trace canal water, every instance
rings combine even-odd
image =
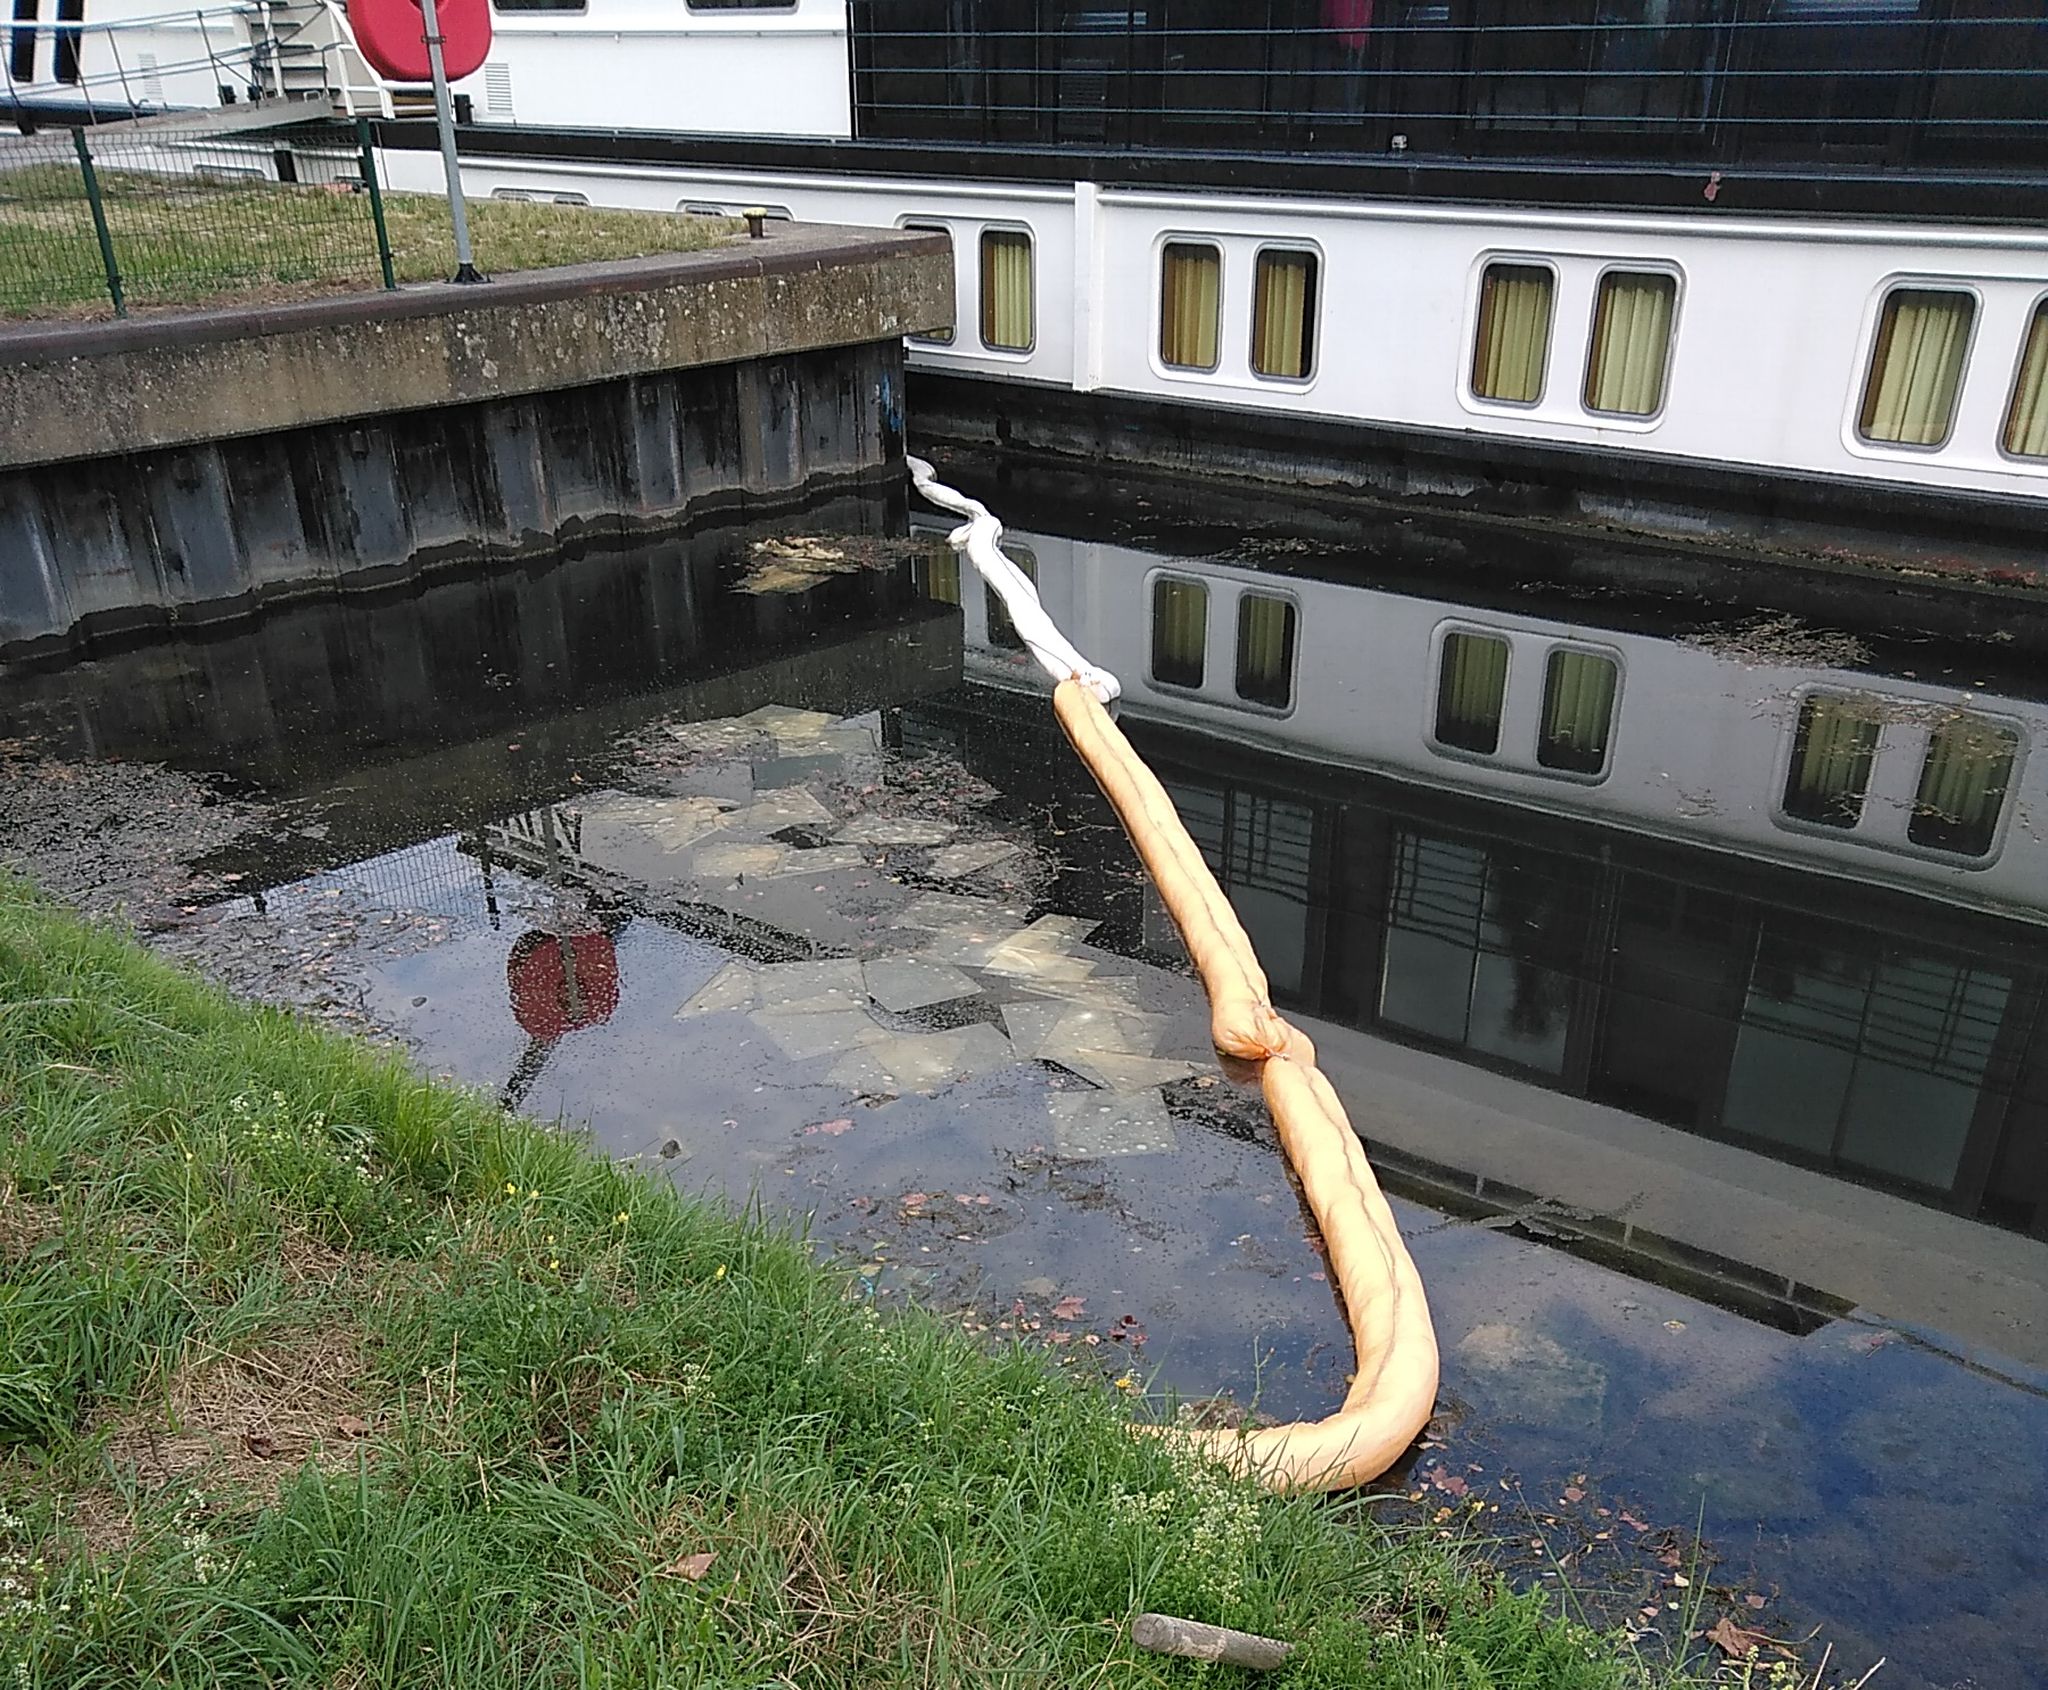
[[[2040,765],[2027,761],[2048,709],[2024,677],[1900,629],[1726,614],[1698,600],[1536,586],[1520,541],[1486,552],[1416,528],[1311,538],[1281,510],[1218,523],[1145,486],[1056,490],[1013,480],[987,492],[1057,620],[1127,684],[1124,718],[1230,890],[1285,1005],[1310,1026],[1387,1182],[1429,1292],[1446,1361],[1440,1415],[1377,1505],[1401,1529],[1455,1534],[1648,1648],[1779,1642],[1898,1687],[2047,1683],[2048,1051]],[[929,530],[900,541],[900,512],[821,509],[802,535],[739,529],[366,603],[297,606],[244,630],[0,678],[0,852],[77,888],[127,851],[179,858],[179,891],[131,909],[158,941],[244,987],[406,1042],[421,1060],[674,1180],[795,1217],[883,1304],[909,1300],[1123,1390],[1220,1418],[1320,1416],[1346,1388],[1347,1330],[1256,1095],[1207,1050],[1199,991],[1121,832],[1061,741],[1012,629]]]

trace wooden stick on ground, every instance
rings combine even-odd
[[[1293,1652],[1293,1646],[1276,1639],[1154,1613],[1138,1615],[1131,1624],[1131,1639],[1140,1650],[1260,1670],[1281,1666]]]

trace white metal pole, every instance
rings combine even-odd
[[[452,104],[445,68],[436,0],[420,0],[430,63],[438,129],[454,238],[457,269],[452,280],[458,283],[478,283],[486,279],[475,267],[455,140]]]

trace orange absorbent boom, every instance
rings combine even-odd
[[[1235,912],[1179,818],[1171,799],[1087,685],[1072,677],[1057,684],[1053,703],[1062,728],[1116,810],[1186,945],[1210,1001],[1213,1045],[1222,1054],[1262,1064],[1262,1088],[1284,1149],[1322,1234],[1357,1349],[1357,1369],[1341,1410],[1327,1419],[1242,1432],[1147,1428],[1195,1443],[1214,1458],[1279,1490],[1337,1490],[1365,1483],[1385,1472],[1423,1429],[1433,1410],[1440,1368],[1436,1339],[1419,1276],[1346,1112],[1316,1063],[1313,1044],[1271,1007],[1267,980]]]

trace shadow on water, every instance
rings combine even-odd
[[[1647,610],[1372,574],[1378,559],[1250,548],[1146,538],[1020,534],[1053,614],[1127,681],[1126,719],[1231,891],[1289,1008],[1308,1020],[1394,1192],[1445,1346],[1443,1411],[1381,1505],[1429,1528],[1478,1536],[1525,1581],[1569,1581],[1601,1620],[1668,1641],[1692,1599],[1777,1638],[1820,1624],[1852,1671],[1889,1656],[1882,1683],[2012,1688],[2048,1681],[2048,1573],[2041,1556],[2048,1385],[2044,1014],[2036,805],[2048,764],[1954,732],[1987,720],[2029,748],[2048,718],[2022,687],[1969,685],[1841,630],[1661,622]],[[850,567],[741,587],[760,529],[437,586],[404,601],[296,607],[239,632],[0,679],[0,709],[44,759],[162,761],[224,777],[251,819],[205,861],[214,889],[169,917],[179,947],[241,983],[404,1038],[423,1060],[676,1180],[799,1215],[880,1302],[912,1297],[991,1337],[1042,1344],[1056,1366],[1284,1417],[1327,1413],[1344,1391],[1349,1339],[1255,1095],[1215,1065],[1177,943],[1105,807],[1063,748],[1011,632],[941,550],[887,548],[888,513],[852,505],[814,513]],[[1810,699],[1864,699],[1829,758],[1796,749]],[[1806,781],[1835,807],[1819,824],[1780,813]],[[1931,757],[1949,786],[1931,823],[1921,789]]]

